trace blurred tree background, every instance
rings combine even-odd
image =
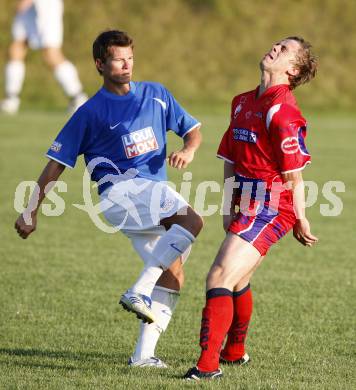
[[[356,67],[356,0],[269,0],[101,0],[65,0],[65,25],[64,52],[78,67],[86,92],[90,94],[94,93],[101,83],[92,62],[90,45],[99,32],[109,28],[124,29],[135,39],[135,80],[152,80],[162,82],[185,104],[210,112],[228,108],[232,97],[238,93],[255,87],[259,82],[259,60],[275,41],[290,35],[300,35],[311,41],[319,58],[320,68],[317,78],[313,83],[298,90],[296,94],[303,106],[316,109],[351,109],[356,99],[356,88],[352,75]],[[46,108],[61,109],[66,106],[66,100],[57,86],[52,76],[41,60],[40,53],[29,51],[27,73],[23,94],[23,108]],[[0,87],[3,87],[3,66],[6,60],[7,47],[11,38],[11,25],[16,2],[12,0],[1,0],[0,27],[0,64],[1,68]]]

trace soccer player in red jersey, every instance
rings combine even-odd
[[[305,202],[302,170],[310,161],[310,156],[305,146],[306,122],[301,114],[291,90],[313,78],[317,69],[317,62],[311,51],[311,45],[300,37],[289,37],[276,43],[260,62],[261,76],[261,83],[256,89],[236,96],[232,101],[231,122],[221,141],[217,155],[224,160],[225,190],[228,183],[233,184],[234,191],[225,191],[225,209],[223,220],[224,229],[227,233],[207,277],[206,305],[203,310],[200,342],[201,352],[197,365],[189,370],[185,375],[186,379],[194,380],[218,378],[222,375],[219,362],[239,365],[248,363],[250,359],[245,350],[245,341],[253,306],[252,295],[249,282],[252,275],[272,245],[293,228],[294,237],[304,246],[311,246],[319,240],[311,232],[309,223],[305,215]],[[239,206],[239,212],[235,211],[235,205]]]

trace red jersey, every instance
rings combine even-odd
[[[281,185],[283,173],[301,170],[310,162],[310,156],[305,146],[304,140],[306,135],[306,122],[299,110],[295,99],[288,85],[277,85],[268,89],[258,98],[258,89],[236,96],[232,101],[231,122],[221,141],[218,151],[218,156],[234,165],[236,180],[239,184],[236,195],[236,199],[239,209],[228,230],[249,242],[264,256],[270,247],[288,232],[293,226],[295,222],[292,193]]]
[[[301,170],[309,163],[311,159],[304,142],[306,134],[306,121],[302,116],[295,99],[288,85],[281,84],[269,88],[258,98],[259,88],[236,96],[232,101],[231,122],[221,141],[217,156],[235,165],[235,173],[240,176],[264,181],[269,189],[273,181],[282,181],[281,173],[284,173]]]

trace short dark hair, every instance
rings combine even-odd
[[[308,82],[315,77],[316,73],[317,73],[318,63],[316,56],[311,52],[312,45],[303,38],[299,36],[292,36],[285,39],[297,41],[300,46],[296,59],[295,65],[299,72],[296,76],[290,76],[289,79],[291,89],[295,89],[296,87],[300,85]]]
[[[133,40],[126,32],[117,30],[108,30],[99,34],[95,40],[93,44],[93,58],[95,62],[98,58],[104,63],[110,54],[109,48],[113,46],[125,47],[129,47],[133,48]]]

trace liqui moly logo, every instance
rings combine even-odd
[[[152,127],[147,127],[122,136],[122,140],[126,155],[128,159],[147,153],[154,150],[158,150],[158,144],[154,133]]]

